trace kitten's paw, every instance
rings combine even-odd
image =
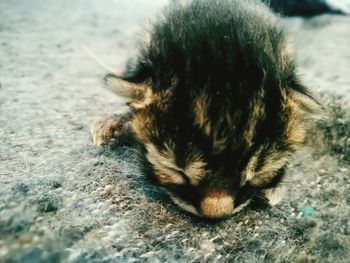
[[[285,194],[286,190],[285,186],[279,186],[274,188],[273,188],[262,191],[263,194],[266,199],[267,203],[272,206],[273,206],[279,203],[283,198]]]
[[[107,117],[109,118],[104,118],[94,121],[90,128],[90,132],[93,145],[93,146],[98,147],[106,144],[111,140],[109,139],[113,138],[117,129],[118,123],[116,119],[112,117]]]
[[[108,144],[111,139],[116,138],[124,133],[128,132],[130,129],[130,125],[128,122],[129,119],[128,116],[122,115],[115,115],[99,119],[94,122],[93,123],[90,128],[90,132],[93,146],[98,147]]]

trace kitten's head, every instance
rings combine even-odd
[[[220,218],[228,216],[246,205],[255,194],[274,187],[281,181],[285,167],[293,151],[299,146],[304,144],[308,125],[307,118],[308,114],[314,112],[318,106],[299,82],[294,72],[294,64],[286,46],[282,31],[276,27],[273,16],[263,7],[245,6],[242,1],[222,1],[223,6],[217,6],[205,1],[195,1],[195,4],[177,7],[169,11],[164,19],[154,25],[150,35],[150,42],[142,48],[137,61],[122,78],[111,74],[106,77],[107,81],[116,93],[128,98],[133,115],[132,124],[135,135],[144,146],[147,159],[153,171],[152,176],[154,180],[165,188],[175,203],[187,211],[207,218]]]

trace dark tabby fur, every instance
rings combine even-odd
[[[176,204],[190,212],[207,218],[221,218],[230,215],[249,203],[252,197],[258,195],[274,203],[286,166],[291,155],[298,147],[304,144],[308,125],[307,116],[314,112],[318,106],[296,76],[294,60],[288,49],[285,37],[277,19],[264,4],[254,0],[197,0],[193,1],[176,1],[164,10],[164,14],[149,29],[149,41],[142,44],[136,63],[130,66],[124,76],[106,75],[106,82],[116,93],[129,99],[130,113],[129,121],[122,121],[116,116],[100,121],[91,128],[95,144],[104,144],[109,138],[131,131],[144,146],[146,159],[153,172],[152,177],[165,188]]]

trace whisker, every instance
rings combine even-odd
[[[94,53],[88,48],[86,46],[82,45],[81,44],[82,49],[94,60],[100,65],[104,68],[111,73],[113,73],[116,71],[106,64]]]

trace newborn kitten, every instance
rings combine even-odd
[[[101,145],[125,133],[132,133],[144,147],[147,164],[151,169],[153,179],[165,189],[175,203],[188,212],[207,218],[222,218],[230,215],[247,205],[254,196],[259,196],[274,204],[279,201],[280,186],[289,159],[294,151],[305,143],[310,115],[317,111],[318,105],[295,75],[295,64],[278,20],[266,6],[257,0],[195,0],[191,1],[176,1],[167,7],[150,29],[148,42],[142,44],[135,64],[129,66],[123,77],[110,74],[105,77],[107,83],[115,93],[128,99],[130,111],[126,116],[116,115],[97,121],[91,128],[92,137],[95,145]]]

